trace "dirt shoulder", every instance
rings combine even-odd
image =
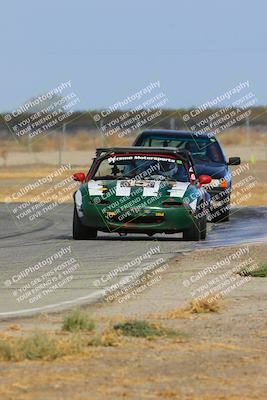
[[[183,254],[170,262],[167,267],[149,278],[145,283],[156,281],[122,301],[123,296],[119,296],[111,302],[106,301],[83,308],[83,311],[96,321],[98,333],[108,336],[114,323],[127,320],[138,319],[161,325],[181,333],[180,335],[172,338],[163,337],[150,339],[129,337],[106,342],[110,345],[89,346],[87,351],[81,354],[67,356],[51,361],[25,361],[15,362],[9,361],[0,363],[0,399],[95,399],[186,399],[190,400],[251,399],[265,399],[267,391],[267,361],[266,286],[267,278],[254,278],[238,277],[235,270],[254,265],[262,265],[267,259],[266,245],[247,245],[221,249],[203,250]],[[44,330],[61,336],[61,322],[66,313],[0,322],[1,335],[20,336],[27,336],[38,330]],[[188,310],[188,305],[209,291],[209,298],[217,296],[218,311],[197,313]]]

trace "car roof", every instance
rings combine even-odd
[[[190,137],[194,136],[199,137],[210,138],[212,134],[211,132],[204,132],[193,131],[179,130],[159,129],[145,129],[139,136],[139,137],[144,135],[144,136],[153,134],[155,136],[162,136],[160,135],[173,136],[186,137]]]
[[[117,147],[97,148],[96,151],[97,155],[101,154],[102,153],[127,153],[131,152],[146,153],[155,153],[155,151],[165,154],[166,153],[176,153],[176,154],[181,152],[175,147],[165,147],[157,146],[159,147],[145,146],[140,147],[138,146],[129,146],[125,147]]]

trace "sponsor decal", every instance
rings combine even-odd
[[[98,196],[103,194],[103,185],[102,181],[96,181],[92,180],[88,182],[88,191],[90,196]]]
[[[160,183],[159,181],[155,181],[153,187],[144,187],[143,191],[143,195],[144,197],[151,196],[149,197],[156,196],[157,196],[159,191]]]
[[[176,161],[176,160],[172,158],[156,156],[142,155],[133,155],[131,156],[117,156],[109,157],[108,160],[109,163],[112,164],[118,161],[133,160],[144,160],[161,161],[173,163],[177,162]]]
[[[134,187],[143,187],[143,192],[142,196],[145,197],[151,196],[149,197],[157,196],[159,191],[160,185],[160,181],[137,181],[131,180],[133,181],[117,181],[116,190],[116,196],[130,196],[131,194],[131,188]]]
[[[117,181],[116,188],[116,196],[130,196],[131,191],[131,187],[129,186],[125,186],[125,181]]]

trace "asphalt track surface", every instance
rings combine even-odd
[[[25,228],[23,224],[17,225],[6,204],[0,204],[1,227],[0,240],[0,318],[52,311],[72,307],[79,304],[92,302],[104,296],[103,288],[109,288],[119,282],[123,283],[120,279],[133,275],[137,272],[169,260],[180,253],[191,251],[197,248],[206,248],[227,246],[248,243],[257,243],[267,241],[267,207],[253,207],[236,209],[232,209],[230,223],[209,224],[208,240],[197,243],[181,241],[181,235],[156,235],[152,237],[145,235],[129,235],[121,238],[118,234],[99,233],[97,240],[79,241],[74,241],[71,236],[73,207],[70,203],[59,206],[44,218],[39,218],[37,222]],[[123,272],[114,272],[118,267],[123,268]],[[38,296],[42,291],[42,297]]]

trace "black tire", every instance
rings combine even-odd
[[[230,214],[229,210],[225,211],[221,214],[221,217],[220,222],[228,222],[230,218]]]
[[[197,219],[199,222],[198,226],[200,231],[200,240],[204,240],[206,239],[207,229],[207,219],[208,209],[205,207],[203,202],[200,202],[198,206],[197,207],[198,212],[197,215]]]
[[[211,222],[217,223],[230,221],[229,220],[230,218],[230,196],[228,195],[227,197],[223,197],[222,200],[224,204],[223,206],[216,208],[212,208],[210,211],[211,218]],[[215,215],[212,217],[213,213]]]
[[[91,228],[84,226],[80,220],[80,219],[77,212],[76,206],[74,204],[73,223],[73,239],[76,240],[80,240],[93,239],[97,237],[97,230],[93,228]]]
[[[201,237],[199,225],[200,225],[197,220],[193,220],[195,221],[192,221],[192,224],[190,228],[183,232],[183,240],[188,241],[200,241]]]
[[[207,217],[205,216],[201,219],[200,228],[200,238],[201,240],[205,240],[206,239],[207,231]]]
[[[224,207],[223,212],[220,208],[218,211],[219,211],[219,215],[213,218],[212,221],[212,222],[219,223],[224,222],[228,222],[230,218],[230,210],[225,210],[225,208]]]

